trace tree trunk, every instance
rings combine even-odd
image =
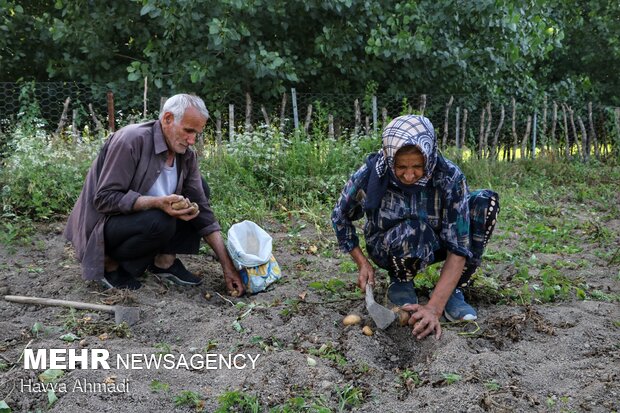
[[[355,120],[354,131],[354,135],[358,136],[360,131],[361,125],[361,111],[359,101],[358,99],[355,99],[354,104],[354,114]]]
[[[465,108],[463,111],[463,116],[462,125],[461,140],[459,150],[467,143],[467,137],[466,133],[467,131],[466,127],[468,118],[468,110]]]
[[[499,137],[501,130],[504,121],[505,113],[504,105],[502,104],[500,108],[500,119],[495,132],[493,140],[492,145],[491,155],[493,160],[498,160],[499,158],[499,150],[498,145]]]
[[[555,152],[556,148],[556,144],[555,135],[556,131],[557,115],[557,105],[556,101],[553,101],[553,106],[552,119],[551,128],[550,139],[549,139],[551,147],[552,147],[554,152]]]
[[[449,124],[449,112],[454,100],[453,96],[451,96],[446,106],[445,111],[444,126],[444,130],[442,142],[442,146],[441,147],[444,151],[447,145],[448,130]]]
[[[478,142],[478,146],[477,155],[478,159],[482,159],[483,151],[483,143],[485,130],[485,120],[486,110],[487,109],[483,108],[481,109],[480,122],[479,137]]]
[[[265,125],[269,127],[270,125],[270,119],[265,107],[263,106],[265,105],[261,105],[261,112],[263,116],[265,123]]]
[[[307,109],[307,113],[304,125],[304,131],[306,134],[307,136],[309,129],[310,125],[312,116],[313,108],[312,104],[309,104]]]
[[[251,131],[252,129],[252,100],[251,96],[249,92],[246,92],[245,96],[246,98],[246,102],[245,123],[245,131]]]
[[[427,98],[426,94],[422,94],[420,97],[420,105],[419,112],[421,116],[424,116],[424,114],[427,102]],[[412,111],[410,108],[409,112],[411,113]]]
[[[566,159],[570,159],[570,144],[569,135],[568,124],[567,109],[566,104],[562,103],[563,121],[564,130],[565,134],[565,155]]]
[[[582,137],[582,149],[581,158],[582,162],[587,162],[589,158],[589,146],[587,132],[584,124],[580,116],[577,116],[577,120],[581,131]]]
[[[280,126],[279,128],[281,133],[284,133],[285,123],[286,106],[287,102],[287,94],[283,93],[281,102],[280,117]]]
[[[63,105],[63,110],[55,133],[57,135],[61,134],[64,127],[68,120],[68,108],[71,101],[71,97],[67,97]],[[92,108],[92,104],[90,107]]]
[[[93,122],[95,125],[95,131],[102,132],[104,131],[104,128],[101,122],[97,117],[95,113],[91,102],[88,105],[89,113]]]
[[[229,104],[229,142],[234,142],[235,134],[235,119],[234,108],[234,104]]]
[[[387,122],[388,116],[387,108],[383,107],[382,110],[382,129],[386,127],[387,126]]]
[[[545,143],[548,151],[550,149],[549,144],[547,137],[547,110],[548,102],[547,95],[545,92],[543,102],[543,115],[541,133],[541,139],[543,147],[544,147]]]
[[[483,156],[490,159],[491,155],[489,153],[489,146],[488,142],[492,124],[492,119],[491,104],[489,101],[486,108],[487,116],[487,124],[485,130],[483,146]]]
[[[334,118],[332,114],[329,114],[328,117],[328,138],[333,139],[335,138],[334,129]]]
[[[516,101],[514,97],[512,99],[512,128],[513,144],[513,148],[511,157],[511,161],[514,161],[515,159],[517,149],[518,141],[518,137],[516,129]]]
[[[588,110],[589,126],[590,132],[591,142],[594,147],[594,154],[596,159],[600,159],[600,153],[599,148],[598,141],[594,125],[593,119],[592,102],[589,102],[588,106]]]
[[[579,143],[578,136],[575,124],[574,117],[574,112],[572,109],[572,107],[568,107],[569,118],[571,123],[571,128],[573,133],[575,146],[576,146],[577,155],[579,156],[581,152],[580,146]]]
[[[221,120],[221,116],[217,116],[215,120],[216,126],[216,145],[219,150],[222,146],[222,135]]]
[[[526,154],[528,139],[530,135],[532,123],[532,116],[528,114],[527,121],[526,129],[525,133],[521,142],[521,159],[525,159],[526,158]]]

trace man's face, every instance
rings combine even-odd
[[[180,122],[175,122],[174,115],[170,112],[166,112],[163,117],[162,122],[162,128],[169,151],[179,154],[185,153],[188,147],[195,144],[197,139],[198,134],[202,132],[205,126],[207,120],[195,107],[189,107],[185,112]]]

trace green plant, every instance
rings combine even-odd
[[[203,411],[205,402],[202,399],[198,393],[191,391],[184,390],[178,395],[173,398],[173,400],[176,406],[188,406],[193,408],[197,411]]]
[[[484,383],[485,388],[490,391],[496,391],[500,389],[501,387],[501,386],[496,380],[492,379],[493,380],[489,380]]]
[[[239,391],[228,391],[217,398],[220,404],[214,413],[226,413],[230,412],[245,413],[257,413],[261,411],[261,406],[257,397],[255,396],[251,396]]]
[[[171,354],[172,352],[172,348],[170,344],[162,342],[158,343],[157,343],[153,346],[158,350],[155,354],[162,355]]]
[[[343,412],[359,406],[363,403],[364,399],[364,394],[362,390],[352,385],[348,385],[341,387],[336,386],[336,392],[338,400],[337,412]]]
[[[345,356],[341,353],[330,343],[323,343],[320,348],[316,349],[310,349],[309,353],[334,362],[339,366],[342,367],[347,364],[347,360]]]
[[[446,385],[450,385],[458,382],[462,379],[461,375],[460,375],[456,373],[443,373],[442,376],[443,380]]]
[[[400,379],[408,388],[410,387],[414,387],[419,386],[422,382],[422,381],[418,372],[412,370],[406,369],[400,374]]]
[[[149,386],[152,392],[157,392],[155,393],[161,392],[165,392],[169,391],[169,384],[160,381],[156,379],[153,379],[150,384]]]

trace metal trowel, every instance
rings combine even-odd
[[[386,329],[396,318],[396,314],[387,308],[379,304],[374,300],[374,296],[372,287],[368,282],[366,285],[366,307],[369,314],[379,329]]]

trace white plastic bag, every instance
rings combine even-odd
[[[245,220],[245,221],[232,225],[228,232],[227,248],[230,255],[238,270],[240,270],[245,267],[254,267],[262,265],[270,261],[272,253],[272,237],[258,225],[251,221]]]

